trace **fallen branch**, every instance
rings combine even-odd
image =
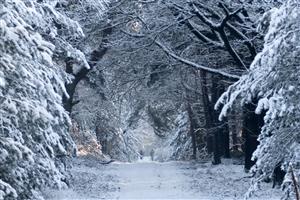
[[[106,162],[98,162],[101,164],[106,165],[111,163],[115,161],[116,160],[111,159],[113,160],[110,160]]]

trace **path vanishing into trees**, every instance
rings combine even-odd
[[[72,169],[73,180],[71,189],[60,191],[47,191],[48,199],[62,200],[101,199],[192,199],[211,200],[242,199],[242,195],[244,195],[249,185],[250,179],[245,177],[248,175],[243,173],[241,165],[232,165],[232,169],[228,170],[228,165],[213,166],[209,163],[175,162],[152,162],[148,158],[134,163],[129,163],[115,162],[105,166],[95,159],[74,159],[74,166]],[[264,193],[258,193],[259,198],[253,199],[280,199],[277,191],[267,187]]]

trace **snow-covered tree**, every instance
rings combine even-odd
[[[299,133],[300,125],[300,106],[299,108],[300,90],[299,78],[300,72],[300,4],[298,0],[290,0],[278,9],[273,9],[264,15],[261,25],[262,30],[266,31],[265,41],[263,50],[256,57],[250,68],[249,73],[243,76],[224,93],[216,105],[216,107],[223,105],[220,118],[224,117],[232,107],[234,103],[239,102],[243,105],[250,103],[254,100],[259,99],[255,112],[258,114],[265,110],[264,125],[258,140],[260,143],[252,158],[257,159],[256,164],[252,169],[255,175],[254,182],[252,189],[256,189],[257,183],[266,178],[271,176],[276,166],[281,165],[286,172],[291,165],[299,170],[300,150],[300,137]]]
[[[188,112],[184,111],[180,114],[179,114],[175,121],[175,124],[174,129],[171,134],[168,135],[161,146],[157,151],[156,155],[156,159],[161,161],[170,160],[191,160],[193,155],[192,148],[192,143],[191,138],[189,135],[190,130],[189,127],[190,126]]]
[[[0,7],[0,199],[43,199],[38,190],[45,186],[54,187],[62,187],[66,186],[65,166],[62,161],[74,152],[74,144],[68,133],[70,120],[62,105],[62,94],[67,95],[64,84],[72,78],[65,75],[63,65],[60,65],[65,56],[76,58],[77,64],[75,70],[79,67],[88,67],[84,54],[72,46],[72,41],[76,38],[84,36],[79,24],[54,9],[63,1],[0,0]]]
[[[139,156],[138,151],[141,144],[140,140],[134,132],[131,131],[136,128],[134,124],[140,119],[130,119],[133,117],[139,118],[139,114],[136,113],[134,105],[132,104],[134,108],[130,108],[128,104],[124,101],[121,103],[115,99],[110,97],[110,95],[106,94],[106,99],[103,99],[99,93],[100,88],[90,88],[89,84],[84,81],[78,85],[75,95],[76,99],[80,102],[74,107],[72,114],[72,118],[78,123],[80,131],[84,132],[82,129],[85,129],[85,132],[92,132],[97,140],[101,145],[102,153],[109,156],[114,159],[125,161],[132,161],[137,160]],[[84,144],[82,142],[78,143],[83,149],[88,147],[90,145],[86,140]],[[135,111],[135,115],[131,113]]]
[[[192,113],[199,113],[199,107],[203,107],[201,115],[193,118],[202,118],[204,113],[206,120],[205,127],[200,127],[211,131],[202,131],[205,133],[210,132],[209,137],[202,137],[202,133],[198,138],[207,138],[208,148],[212,151],[213,129],[221,124],[217,119],[217,114],[213,109],[214,103],[227,85],[221,75],[237,78],[246,69],[242,65],[249,66],[256,53],[260,49],[262,41],[255,28],[255,20],[264,10],[268,9],[266,4],[259,0],[253,1],[237,1],[225,1],[221,4],[217,4],[215,0],[205,1],[126,1],[121,3],[115,1],[111,8],[102,20],[98,20],[93,11],[87,13],[88,17],[84,18],[80,15],[76,15],[87,31],[86,45],[83,49],[88,52],[98,52],[98,59],[91,60],[94,66],[93,70],[88,75],[88,81],[102,97],[98,98],[100,105],[107,105],[102,101],[112,100],[116,106],[131,107],[140,103],[145,105],[143,109],[151,110],[149,120],[155,129],[165,129],[164,134],[171,131],[171,127],[164,123],[162,119],[174,120],[178,114],[179,108],[188,99],[181,94],[186,92],[193,109],[197,107]],[[76,106],[76,113],[79,113],[84,103]],[[168,116],[162,114],[162,110],[172,110]],[[77,93],[80,99],[74,99],[73,104],[81,100],[81,91]],[[158,122],[165,127],[156,126],[154,122]],[[107,112],[112,111],[109,106],[106,106]],[[227,156],[229,151],[228,145],[226,145]],[[223,35],[223,39],[219,37],[221,32]],[[152,112],[157,116],[151,116]]]

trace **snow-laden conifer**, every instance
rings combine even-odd
[[[89,67],[83,53],[73,46],[73,41],[84,36],[79,24],[56,10],[62,1],[46,0],[42,1],[20,0],[0,0],[0,199],[43,199],[39,191],[43,186],[58,187],[66,186],[65,166],[62,161],[74,151],[74,144],[68,133],[70,120],[62,105],[62,93],[67,95],[64,85],[71,77],[66,76],[64,70],[64,59],[69,56],[79,62],[73,67]]]
[[[259,114],[266,109],[266,114],[264,118],[264,122],[259,139],[260,144],[254,154],[252,159],[258,159],[252,170],[255,174],[254,183],[250,191],[257,189],[258,183],[267,177],[270,177],[275,167],[281,164],[286,172],[291,164],[296,168],[299,163],[299,150],[300,108],[299,104],[300,94],[300,86],[299,82],[300,68],[300,5],[298,0],[289,0],[282,5],[279,9],[274,8],[270,12],[266,13],[263,19],[262,28],[266,30],[264,49],[256,57],[250,68],[250,72],[242,77],[239,81],[232,85],[222,96],[217,103],[216,107],[223,105],[220,118],[224,117],[235,102],[239,102],[243,105],[251,102],[255,99],[259,99],[255,112]]]

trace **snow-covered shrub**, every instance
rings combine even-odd
[[[138,159],[139,144],[141,143],[134,132],[135,126],[128,127],[128,119],[133,111],[124,109],[120,110],[119,104],[112,99],[103,99],[100,93],[100,88],[91,88],[86,81],[82,81],[77,87],[76,98],[80,102],[74,107],[72,115],[73,119],[77,122],[80,128],[86,131],[96,135],[97,141],[101,146],[101,150],[103,154],[117,160],[128,161],[133,161]],[[82,144],[82,143],[75,140],[78,146]],[[88,145],[88,142],[84,144]]]
[[[117,116],[117,110],[113,110],[113,107],[110,108],[112,109],[108,110],[103,109],[103,112],[98,114],[100,118],[96,121],[96,132],[97,138],[100,143],[102,147],[102,152],[107,155],[114,159],[122,161],[127,161],[131,162],[137,160],[139,156],[138,152],[139,148],[140,141],[135,135],[131,128],[126,128],[122,122],[118,118],[113,116],[113,115]]]
[[[169,135],[167,135],[167,138],[163,140],[160,148],[156,151],[157,153],[155,154],[156,160],[164,161],[169,160],[192,160],[193,153],[192,142],[192,138],[190,134],[190,122],[189,117],[187,112],[181,112],[177,117],[175,120],[175,123],[173,128]],[[204,147],[204,149],[197,149],[197,159],[203,159],[208,158],[208,155]]]
[[[175,121],[176,125],[175,133],[171,135],[171,140],[170,145],[173,149],[171,153],[171,159],[180,160],[187,159],[191,159],[192,153],[192,145],[191,138],[189,135],[189,126],[190,126],[188,114],[187,112],[184,112],[178,116]]]
[[[256,164],[251,171],[255,173],[254,182],[251,191],[257,189],[258,183],[266,177],[270,177],[274,169],[278,164],[282,164],[283,168],[287,171],[289,165],[299,166],[299,161],[300,149],[299,151],[300,136],[299,132],[300,128],[300,106],[299,102],[300,96],[300,86],[299,82],[300,70],[300,4],[298,0],[289,0],[282,5],[279,9],[273,9],[263,17],[263,23],[268,17],[271,21],[262,24],[268,24],[265,39],[264,49],[256,57],[250,68],[250,72],[242,77],[239,81],[229,87],[228,91],[222,95],[216,106],[217,107],[223,104],[222,112],[220,118],[226,115],[229,109],[231,109],[234,102],[238,101],[242,104],[249,103],[254,99],[260,99],[255,112],[258,114],[266,109],[266,114],[264,118],[264,122],[259,139],[260,144],[254,154],[252,159],[257,159]]]

